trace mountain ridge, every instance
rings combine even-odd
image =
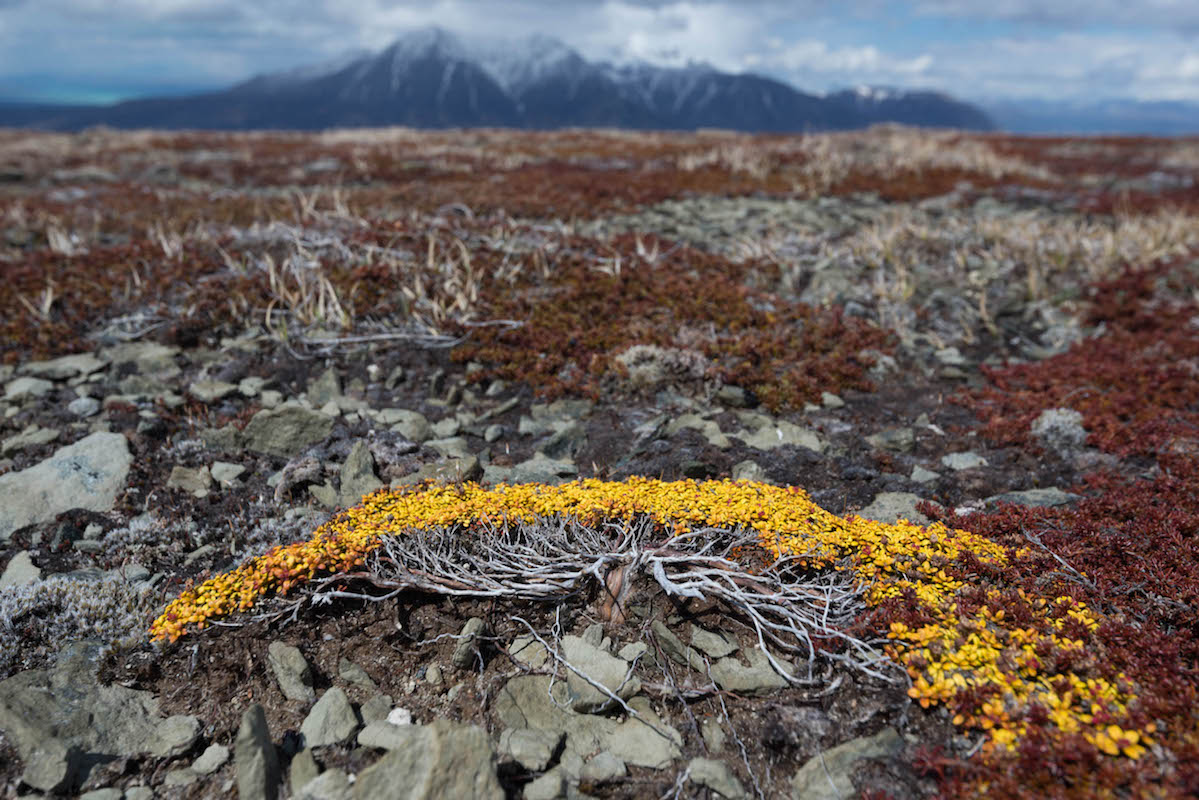
[[[991,131],[995,123],[977,107],[936,92],[841,92],[823,97],[801,91],[778,80],[751,73],[726,73],[701,62],[682,67],[661,67],[642,62],[620,64],[588,60],[560,40],[538,33],[513,41],[478,39],[468,41],[434,26],[408,32],[377,53],[351,53],[324,63],[254,76],[227,89],[188,96],[136,99],[107,106],[77,107],[0,104],[0,124],[73,130],[100,124],[118,128],[269,129],[315,130],[336,127],[403,125],[419,128],[494,127],[533,129],[598,126],[638,129],[689,130],[703,127],[755,132],[791,132],[863,128],[881,121]]]

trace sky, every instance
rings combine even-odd
[[[969,101],[1113,99],[1199,101],[1199,0],[919,0],[907,3],[873,0],[751,0],[664,2],[625,0],[439,0],[420,2],[387,0],[0,0],[0,99],[92,103],[220,89],[255,75],[337,58],[350,50],[379,50],[407,31],[435,24],[463,36],[549,34],[594,60],[642,59],[662,66],[702,61],[729,72],[753,72],[780,79],[804,91],[821,92],[864,85],[939,90]]]

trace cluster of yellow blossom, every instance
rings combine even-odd
[[[1008,624],[1003,613],[985,608],[964,620],[953,598],[964,585],[944,569],[967,552],[982,563],[1005,567],[1010,556],[1001,546],[981,536],[941,525],[887,524],[853,517],[841,518],[817,506],[802,489],[747,482],[686,480],[674,482],[634,477],[620,483],[591,479],[555,486],[526,484],[485,487],[475,483],[379,490],[319,528],[311,540],[279,548],[182,593],[151,626],[154,639],[178,640],[189,625],[202,628],[214,617],[248,609],[266,593],[283,593],[317,574],[352,570],[385,538],[416,529],[459,526],[467,536],[478,522],[525,521],[567,515],[586,524],[644,516],[679,533],[697,526],[753,528],[763,548],[775,556],[796,555],[809,566],[852,570],[867,589],[867,601],[877,604],[910,588],[935,621],[914,631],[901,623],[891,625],[889,653],[907,668],[914,683],[908,693],[926,707],[972,687],[997,687],[998,695],[969,714],[957,714],[955,723],[987,732],[991,748],[1010,748],[1027,729],[1022,712],[1034,701],[1049,709],[1049,721],[1064,733],[1080,732],[1104,752],[1136,758],[1145,752],[1149,731],[1124,730],[1110,721],[1122,717],[1133,697],[1131,686],[1069,675],[1043,675],[1037,649],[1081,649],[1083,642]],[[1018,594],[1032,612],[1044,618],[1058,605],[1053,627],[1060,631],[1068,617],[1093,630],[1100,623],[1094,613],[1076,600],[1027,597],[1022,591]],[[1070,689],[1059,692],[1064,677]]]

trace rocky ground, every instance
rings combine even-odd
[[[960,139],[890,129],[797,147],[785,138],[619,137],[613,134],[380,134],[271,137],[4,134],[5,362],[0,378],[0,783],[6,796],[239,797],[900,797],[982,793],[997,769],[987,724],[962,723],[961,708],[911,692],[923,674],[888,626],[904,617],[848,578],[800,576],[845,599],[840,629],[870,657],[818,645],[806,661],[762,645],[745,609],[721,596],[684,597],[647,567],[615,614],[599,569],[539,601],[513,589],[484,591],[473,573],[391,591],[378,560],[331,584],[327,575],[172,641],[150,641],[149,626],[181,591],[338,522],[372,491],[448,483],[560,485],[582,479],[732,480],[801,488],[824,511],[865,520],[970,523],[1016,552],[998,526],[1015,508],[1068,516],[1105,496],[1087,477],[1148,482],[1179,468],[1156,453],[1187,458],[1193,434],[1137,450],[1106,426],[1116,388],[1103,408],[1034,380],[1011,408],[982,393],[1004,384],[1003,364],[1060,364],[1122,329],[1093,287],[1156,263],[1154,302],[1176,316],[1186,349],[1198,242],[1194,144],[1123,140],[1085,142]],[[1198,788],[1182,768],[1196,729],[1148,702],[1126,713],[1158,730],[1155,750],[1134,759],[1136,740],[1118,740],[1114,759],[1143,765],[1091,787],[1053,771],[1055,753],[1035,755],[1062,793],[1185,794]],[[1194,429],[1195,377],[1164,337],[1133,359],[1171,363],[1169,404],[1144,385],[1144,406]],[[1117,597],[1057,554],[1027,582],[1125,620]],[[475,563],[453,540],[479,531],[450,527],[448,564]],[[1107,759],[1105,744],[1082,732],[1085,759]],[[1099,676],[1063,662],[1050,676]],[[553,516],[529,535],[555,542]],[[650,525],[645,546],[670,538],[666,528]],[[1184,519],[1179,554],[1196,533]],[[1156,616],[1134,627],[1172,626]]]

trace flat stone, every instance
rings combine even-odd
[[[945,467],[958,471],[976,468],[988,465],[987,460],[973,451],[960,452],[944,455],[940,460]]]
[[[910,478],[913,482],[920,483],[929,483],[940,478],[940,474],[917,465],[913,469]]]
[[[79,800],[122,800],[123,797],[127,797],[120,788],[112,787],[106,787],[82,793],[79,797]]]
[[[132,459],[125,437],[121,434],[99,432],[58,450],[48,459],[28,469],[0,476],[0,542],[6,541],[13,531],[26,525],[50,520],[63,512],[77,508],[95,511],[110,511],[119,491],[123,488]]]
[[[438,485],[477,480],[483,476],[483,471],[476,456],[470,456],[465,458],[451,459],[425,465],[415,472],[405,475],[392,483],[396,485],[412,485],[428,480]]]
[[[691,782],[709,789],[719,797],[729,800],[741,800],[750,796],[729,766],[722,761],[706,758],[693,758],[688,765],[687,772]]]
[[[1046,448],[1059,453],[1069,453],[1084,447],[1088,434],[1083,424],[1083,414],[1073,409],[1063,407],[1044,410],[1030,425],[1031,434]]]
[[[188,492],[197,497],[206,497],[212,485],[212,478],[208,467],[193,468],[174,466],[166,483],[167,489],[177,489]]]
[[[350,737],[358,726],[358,719],[343,689],[339,687],[332,687],[325,692],[312,708],[300,727],[300,735],[305,747],[318,747],[342,742]]]
[[[743,422],[749,422],[748,428],[732,435],[741,439],[747,446],[762,450],[768,450],[787,445],[794,445],[821,453],[825,448],[825,443],[814,432],[784,420],[773,419],[764,415],[742,412],[740,416]]]
[[[394,699],[388,694],[376,693],[360,706],[360,715],[364,723],[368,724],[380,720],[386,720],[393,707]]]
[[[550,657],[546,648],[531,635],[527,635],[514,638],[508,649],[509,656],[514,660],[532,669],[538,669],[546,665]]]
[[[669,437],[673,436],[683,429],[689,428],[698,431],[709,443],[718,448],[725,449],[731,446],[731,441],[720,429],[718,424],[713,420],[705,419],[698,414],[688,413],[672,419],[666,426],[663,432],[664,436]]]
[[[70,413],[82,418],[87,418],[99,413],[101,406],[100,401],[92,397],[78,397],[67,404],[67,409]]]
[[[22,586],[34,583],[40,579],[41,571],[33,562],[30,551],[20,551],[11,558],[0,577],[0,589]]]
[[[857,517],[892,524],[900,520],[904,519],[919,525],[926,525],[931,521],[916,509],[916,504],[924,500],[918,495],[907,492],[882,492],[875,496],[871,503],[857,512]]]
[[[259,704],[253,704],[243,712],[234,749],[234,756],[239,800],[276,800],[281,774],[276,750],[270,738],[263,707]]]
[[[575,479],[578,474],[578,466],[572,461],[551,459],[540,453],[535,453],[533,457],[512,467],[502,467],[489,464],[483,472],[483,481],[490,484],[506,483],[510,485],[529,483],[541,483],[549,485],[556,485]]]
[[[39,378],[25,376],[14,379],[6,384],[4,398],[7,402],[22,402],[26,400],[43,397],[54,388],[53,382]]]
[[[224,746],[215,743],[208,746],[202,754],[193,762],[191,769],[201,775],[208,775],[220,769],[228,760],[230,756],[230,749]]]
[[[57,440],[61,434],[57,429],[41,428],[33,424],[14,436],[4,439],[0,446],[0,455],[7,455],[31,447],[41,446]]]
[[[107,366],[107,361],[89,353],[67,355],[47,361],[28,362],[20,368],[23,373],[50,380],[63,380],[76,377],[89,375]]]
[[[339,769],[330,769],[320,774],[312,779],[293,795],[294,800],[351,800],[354,796],[351,776]],[[394,794],[390,795],[382,795],[382,797],[403,796]]]
[[[339,661],[339,677],[346,682],[370,691],[374,691],[378,688],[376,683],[362,667],[343,657]]]
[[[629,663],[589,643],[580,637],[568,635],[561,639],[562,652],[566,662],[575,669],[567,669],[567,682],[572,708],[580,713],[598,713],[611,707],[614,703],[608,692],[626,700],[637,694],[642,686],[638,677],[629,675]],[[609,691],[602,691],[591,682],[598,683]],[[584,680],[582,674],[591,680]]]
[[[239,381],[237,388],[239,393],[248,398],[256,397],[263,389],[268,381],[264,378],[259,376],[249,376]]]
[[[454,724],[443,719],[426,726],[410,726],[400,729],[407,737],[407,743],[391,750],[374,764],[359,773],[353,787],[353,797],[368,800],[379,798],[403,798],[407,800],[439,800],[443,798],[461,798],[465,800],[502,800],[504,794],[496,775],[493,755],[486,732],[479,727]]]
[[[192,382],[188,388],[188,393],[202,402],[210,404],[216,402],[237,392],[238,388],[236,385],[222,381],[205,379]]]
[[[913,429],[909,427],[899,427],[885,430],[867,437],[866,440],[873,448],[903,453],[911,452],[915,443],[915,434]]]
[[[190,715],[173,715],[159,723],[155,728],[153,735],[148,743],[149,747],[148,751],[153,757],[166,758],[181,754],[189,749],[199,737],[201,726],[199,719]]]
[[[582,767],[580,778],[591,783],[602,784],[623,777],[627,774],[627,767],[624,761],[615,756],[610,752],[605,750],[588,759]]]
[[[239,464],[217,460],[210,466],[210,472],[211,478],[224,488],[228,488],[234,485],[240,476],[246,472],[246,468]]]
[[[748,666],[731,657],[722,658],[711,665],[710,672],[713,679],[723,690],[738,694],[763,695],[788,686],[786,679],[776,672],[765,654],[757,647],[742,652],[749,662]]]
[[[134,363],[137,372],[155,376],[161,380],[168,380],[180,374],[181,370],[175,362],[175,356],[181,352],[180,348],[151,342],[128,342],[106,348],[101,351],[100,357],[108,360],[114,369],[126,363]]]
[[[732,466],[731,477],[733,481],[746,481],[770,484],[775,484],[768,476],[766,470],[756,462],[752,460],[746,459]]]
[[[651,628],[664,653],[677,663],[683,666],[687,666],[702,673],[706,672],[707,667],[701,655],[692,648],[683,643],[681,639],[660,620],[654,620],[651,624]]]
[[[691,645],[705,654],[712,658],[720,658],[730,655],[738,650],[739,646],[735,637],[730,634],[721,634],[712,632],[693,624],[691,624]]]
[[[421,443],[428,440],[432,435],[431,427],[426,417],[419,412],[397,408],[389,408],[378,411],[377,419],[381,424],[389,426],[391,430],[399,433],[405,438],[417,443]]]
[[[892,757],[902,751],[904,743],[896,729],[888,727],[874,736],[855,739],[830,749],[808,760],[792,779],[791,796],[794,800],[838,800],[858,795],[850,777],[862,760]]]
[[[285,405],[272,409],[265,409],[255,414],[242,432],[247,449],[288,458],[297,455],[312,445],[324,440],[332,432],[333,420],[324,414],[294,405]]]
[[[516,762],[529,771],[540,772],[546,769],[562,741],[563,734],[559,732],[529,729],[506,729],[501,733],[498,745],[498,754],[502,757]]]
[[[1084,499],[1082,495],[1070,493],[1056,487],[1049,487],[1003,493],[986,498],[984,502],[988,505],[994,505],[1000,503],[1008,503],[1028,507],[1054,507],[1070,505]]]
[[[435,451],[443,458],[464,458],[471,455],[468,443],[465,437],[456,436],[445,438],[431,439],[424,442],[424,446]]]
[[[827,391],[821,392],[821,404],[824,408],[832,410],[838,409],[845,406],[844,400],[836,394]]]
[[[287,699],[310,704],[317,699],[312,684],[311,668],[298,648],[276,640],[268,646],[268,663],[274,673],[281,691]]]

